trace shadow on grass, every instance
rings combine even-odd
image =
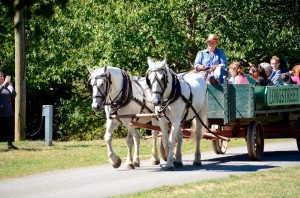
[[[13,152],[24,151],[34,151],[34,152],[38,151],[42,151],[42,149],[32,148],[18,148],[18,150],[10,150],[6,148],[7,149],[0,149],[0,152],[10,152],[15,151]]]
[[[81,144],[78,144],[74,145],[68,145],[62,146],[65,148],[81,148],[90,147],[93,145]]]
[[[41,151],[44,149],[30,148],[19,148],[19,150],[30,151]]]

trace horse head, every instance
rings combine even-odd
[[[146,73],[146,81],[148,85],[151,90],[152,96],[152,100],[155,106],[157,106],[161,105],[163,98],[164,93],[167,87],[168,81],[167,65],[167,61],[166,58],[162,61],[158,61],[154,62],[149,56],[147,61],[149,67]]]
[[[109,90],[111,82],[110,81],[110,74],[107,70],[107,66],[104,66],[106,67],[96,69],[94,70],[88,67],[88,70],[91,76],[90,76],[89,80],[89,84],[92,90],[92,95],[93,99],[92,104],[92,108],[97,112],[101,112],[103,111],[107,95],[108,95]]]

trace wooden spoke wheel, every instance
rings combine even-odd
[[[247,132],[247,139],[246,137],[247,144],[248,154],[251,160],[255,160],[258,161],[262,159],[264,150],[264,133],[262,124],[259,122],[253,121],[249,124]]]
[[[212,144],[214,152],[217,154],[225,154],[225,153],[227,150],[228,146],[228,142],[220,139],[216,139],[218,140],[212,140]]]
[[[297,146],[300,153],[300,138],[299,138],[295,140],[297,141]]]
[[[225,153],[227,150],[228,146],[228,142],[220,139],[216,139],[218,140],[212,140],[212,144],[214,152],[217,154],[225,154]],[[212,131],[216,129],[219,129],[219,126],[217,125],[212,125],[211,128]]]

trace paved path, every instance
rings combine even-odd
[[[184,167],[176,170],[175,172],[161,172],[159,166],[153,166],[147,161],[141,161],[141,167],[134,170],[126,170],[122,167],[118,169],[114,169],[110,166],[97,166],[48,172],[20,178],[0,180],[0,197],[24,198],[31,197],[41,198],[56,197],[72,198],[81,197],[107,197],[115,195],[132,193],[165,185],[173,185],[193,182],[206,179],[227,177],[230,175],[235,175],[264,170],[279,167],[300,166],[300,155],[295,140],[285,142],[265,144],[265,149],[263,161],[249,161],[247,153],[246,146],[237,148],[228,149],[225,155],[217,155],[212,152],[208,152],[202,153],[203,167],[192,166],[193,155],[189,155],[183,156]]]

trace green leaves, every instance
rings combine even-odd
[[[61,137],[72,137],[71,129],[65,129],[69,122],[76,131],[86,131],[90,133],[100,126],[91,124],[95,119],[88,103],[92,101],[84,94],[88,94],[84,88],[80,87],[87,80],[89,75],[85,66],[95,67],[109,65],[119,67],[127,71],[132,75],[143,76],[147,68],[146,57],[150,56],[159,59],[167,58],[174,71],[179,72],[188,70],[193,64],[197,51],[206,48],[205,40],[210,33],[217,33],[220,37],[221,43],[219,47],[225,51],[229,62],[242,60],[245,66],[250,63],[259,63],[264,56],[266,60],[274,55],[279,56],[283,65],[291,67],[300,62],[299,54],[300,32],[300,9],[298,1],[288,0],[274,0],[270,1],[258,0],[249,1],[209,0],[205,1],[185,0],[110,1],[104,0],[61,1],[57,0],[30,0],[25,3],[26,23],[26,66],[27,86],[29,105],[33,105],[39,111],[39,105],[47,103],[57,105],[56,130]],[[0,12],[1,16],[0,21],[0,65],[12,74],[14,71],[14,41],[13,18],[9,18],[7,14],[11,11],[11,1],[1,0]],[[91,127],[87,128],[83,122],[84,119]],[[103,123],[104,117],[96,117]]]

